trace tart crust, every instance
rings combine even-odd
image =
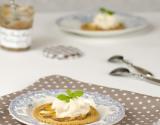
[[[100,116],[96,109],[92,107],[90,107],[90,109],[89,113],[85,115],[72,118],[68,117],[64,118],[56,118],[56,114],[54,110],[51,108],[52,104],[50,103],[46,104],[44,104],[35,108],[33,111],[33,116],[40,121],[44,123],[46,123],[52,125],[82,125],[95,122],[99,120]]]
[[[120,30],[125,28],[125,25],[122,23],[120,23],[116,26],[108,29],[104,29],[90,22],[89,23],[85,23],[81,25],[81,29],[83,30],[94,31],[107,31]]]

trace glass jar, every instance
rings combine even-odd
[[[32,43],[32,30],[34,11],[33,6],[24,3],[22,4],[16,1],[15,7],[14,5],[7,3],[0,6],[0,46],[3,48],[10,50],[15,50],[17,51],[22,50],[26,50],[30,48]]]

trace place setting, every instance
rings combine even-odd
[[[0,117],[0,124],[7,124],[18,125],[24,124],[35,125],[41,125],[45,123],[47,125],[66,125],[70,124],[79,125],[87,124],[94,125],[109,125],[113,124],[120,125],[133,125],[137,124],[141,125],[142,123],[148,125],[152,124],[159,119],[160,111],[160,98],[153,97],[132,92],[110,88],[89,83],[86,83],[64,76],[57,75],[47,76],[48,77],[41,78],[32,85],[23,90],[4,96],[0,98],[0,115],[3,117]]]
[[[102,84],[82,81],[78,79],[83,73],[77,68],[83,68],[84,63],[88,63],[86,69],[81,71],[86,71],[91,77],[86,76],[90,82],[94,75],[89,70],[94,67],[89,67],[90,63],[95,63],[95,66],[101,66],[102,64],[118,66],[105,74],[101,72],[100,76],[104,75],[118,80],[118,77],[122,77],[125,79],[135,79],[140,80],[157,87],[160,87],[160,79],[151,70],[132,62],[128,53],[128,57],[119,54],[115,55],[111,54],[119,49],[113,49],[112,53],[108,51],[109,58],[99,52],[104,50],[103,45],[99,45],[96,49],[94,45],[92,50],[83,43],[79,45],[65,43],[61,41],[61,44],[54,44],[47,46],[43,46],[43,49],[39,49],[32,52],[26,53],[26,58],[21,56],[22,60],[18,59],[19,55],[18,54],[14,57],[13,66],[8,67],[7,65],[6,69],[14,70],[14,66],[17,66],[16,72],[12,74],[14,79],[24,79],[27,73],[29,74],[33,72],[47,74],[51,73],[53,74],[41,77],[32,83],[28,83],[27,87],[4,95],[0,97],[0,125],[160,125],[160,97],[152,96],[148,94],[139,94],[143,92],[133,92],[126,89],[119,89],[108,87],[107,82]],[[67,15],[56,19],[55,23],[61,31],[81,36],[95,37],[99,38],[111,36],[115,36],[123,34],[134,33],[138,31],[143,30],[150,25],[147,19],[134,15],[112,10],[105,7],[101,7],[95,12],[81,12]],[[0,45],[3,49],[16,52],[29,51],[32,47],[32,37],[33,33],[32,29],[34,21],[35,8],[33,6],[26,4],[21,4],[14,0],[9,0],[7,4],[0,5]],[[88,51],[97,52],[94,59],[83,55],[89,55],[82,46],[88,47]],[[63,60],[77,60],[70,65],[67,65],[68,62]],[[20,71],[22,72],[22,76],[16,77],[15,74]],[[104,57],[106,60],[102,62],[101,58],[95,58],[100,55]],[[61,74],[57,74],[53,71],[60,71],[56,69],[61,69]],[[55,34],[48,31],[48,34],[51,34],[52,38]],[[39,64],[40,61],[44,61],[45,65]],[[76,77],[74,70],[80,74]],[[11,84],[17,86],[16,81]],[[79,65],[75,65],[76,61],[78,61]],[[46,66],[45,70],[41,67]],[[80,60],[79,58],[83,58],[85,60]],[[35,55],[27,55],[31,53]],[[31,74],[32,78],[35,74]],[[2,62],[2,67],[5,62]],[[109,48],[107,45],[105,49]],[[119,48],[125,48],[124,46]],[[24,67],[24,69],[18,70]],[[69,69],[65,69],[66,66]],[[98,72],[96,69],[94,72]],[[47,23],[46,25],[51,25]]]

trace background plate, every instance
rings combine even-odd
[[[109,31],[85,31],[80,29],[81,25],[87,22],[91,22],[96,14],[76,13],[78,14],[75,14],[62,17],[56,20],[56,24],[58,25],[60,29],[66,32],[72,33],[80,35],[91,36],[110,36],[123,34],[128,33],[135,31],[137,31],[143,29],[148,26],[148,22],[144,19],[141,17],[134,16],[127,14],[121,13],[117,13],[118,18],[125,24],[126,28],[121,30]]]

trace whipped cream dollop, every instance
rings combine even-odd
[[[90,106],[94,107],[95,108],[96,108],[96,104],[95,103],[92,99],[88,98],[80,97],[78,98],[72,99],[68,102],[63,101],[56,98],[53,101],[52,105],[52,109],[54,109],[56,113],[56,117],[59,118],[72,117],[76,117],[78,116],[87,114],[90,110]]]
[[[114,14],[112,15],[104,13],[99,13],[94,17],[93,21],[93,25],[94,24],[98,26],[103,29],[110,29],[116,27],[118,24],[119,26],[119,21],[116,15]]]

